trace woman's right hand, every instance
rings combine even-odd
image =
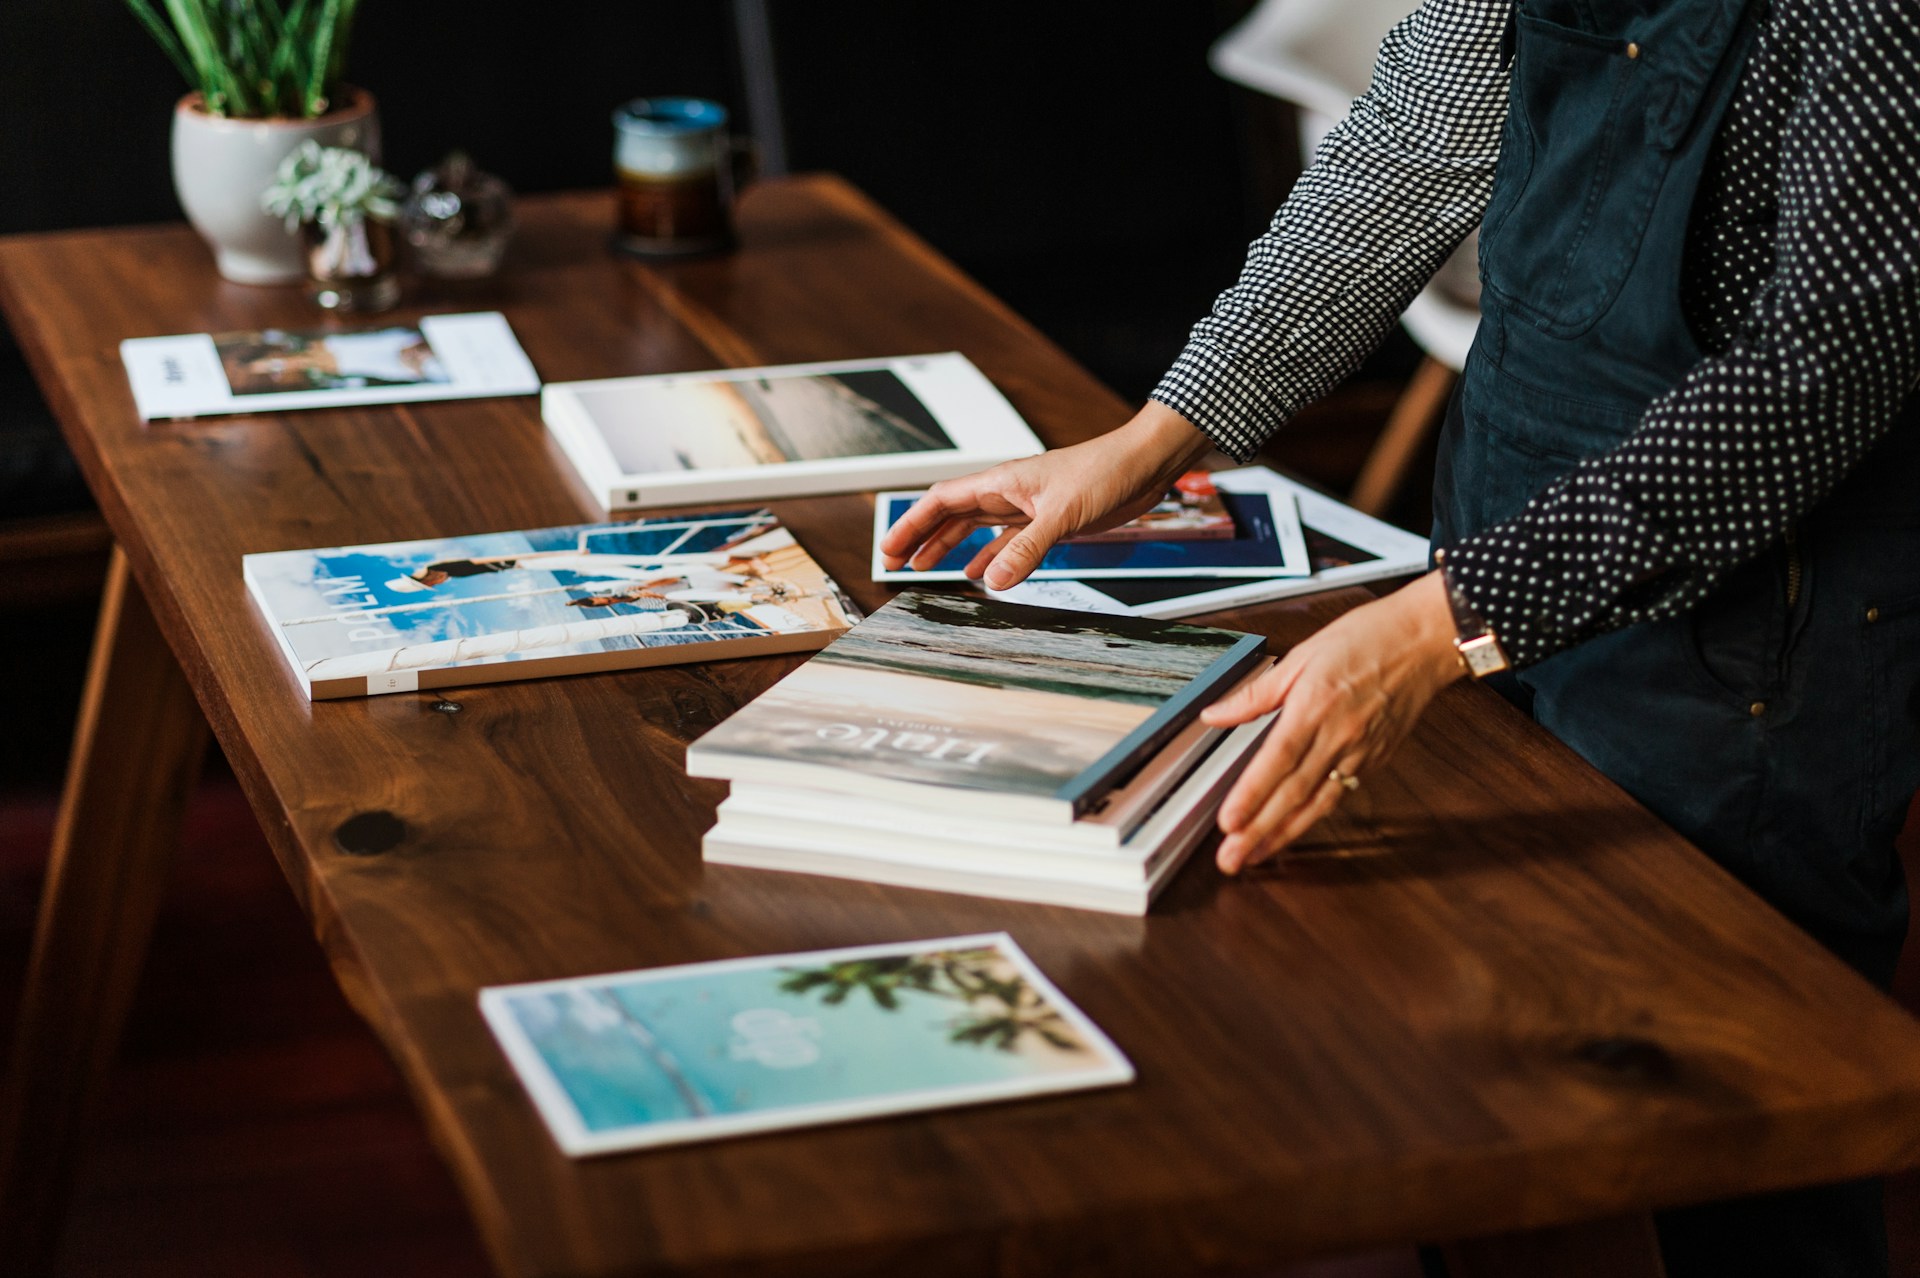
[[[1211,441],[1178,412],[1151,401],[1135,417],[1116,430],[1086,442],[1005,463],[935,485],[889,529],[879,545],[886,567],[929,569],[980,526],[1004,526],[1004,530],[966,565],[966,575],[1000,591],[1023,581],[1055,543],[1070,536],[1117,526],[1151,509],[1179,477],[1211,447]]]

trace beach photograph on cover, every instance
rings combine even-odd
[[[271,329],[257,332],[215,334],[213,340],[232,395],[240,395],[452,383],[451,378],[427,339],[417,327],[389,326],[376,329],[346,332],[320,332]]]
[[[1131,1069],[1004,937],[969,938],[734,961],[488,990],[482,1007],[550,1124],[571,1153],[626,1147],[1004,1096],[1124,1081]]]
[[[823,765],[890,779],[1041,796],[1055,795],[1229,652],[1243,636],[1214,628],[1012,605],[963,596],[906,591],[698,741],[699,750]]]
[[[918,396],[890,369],[728,379],[702,377],[664,378],[604,387],[578,387],[576,398],[623,473],[634,474],[748,468],[763,465],[951,449],[956,446]]]
[[[836,586],[768,510],[748,510],[379,545],[248,556],[247,571],[254,588],[310,680],[645,647],[672,646],[797,631],[845,629],[858,615]]]

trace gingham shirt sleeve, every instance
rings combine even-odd
[[[1447,554],[1448,574],[1497,633],[1515,665],[1527,665],[1602,632],[1683,612],[1698,603],[1727,570],[1779,541],[1887,433],[1920,376],[1920,72],[1920,11],[1908,0],[1784,0],[1775,8],[1724,124],[1703,228],[1697,219],[1688,252],[1707,268],[1686,285],[1696,326],[1725,327],[1723,346],[1652,403],[1634,433],[1618,448],[1582,464],[1510,520],[1463,542]]]
[[[1478,222],[1489,196],[1507,102],[1511,0],[1430,0],[1392,29],[1381,46],[1369,89],[1325,140],[1265,234],[1252,243],[1240,280],[1219,297],[1152,396],[1201,427],[1221,450],[1244,462],[1295,411],[1328,391],[1373,349],[1408,303]]]

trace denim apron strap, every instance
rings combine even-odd
[[[1908,900],[1893,843],[1920,775],[1920,467],[1920,420],[1906,420],[1783,544],[1732,571],[1690,614],[1605,635],[1521,671],[1514,694],[1541,723],[1842,958],[1883,986],[1890,980],[1904,934]],[[1694,197],[1762,15],[1743,0],[1527,0],[1516,7],[1510,108],[1481,240],[1482,324],[1440,440],[1434,542],[1442,547],[1516,515],[1535,494],[1583,460],[1614,448],[1636,428],[1648,404],[1704,356],[1681,310],[1682,260]],[[1672,1274],[1867,1275],[1886,1272],[1874,1186],[1858,1185],[1664,1215],[1660,1224]]]

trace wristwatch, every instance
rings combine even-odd
[[[1435,551],[1435,560],[1440,568],[1456,630],[1454,641],[1457,655],[1467,673],[1476,680],[1509,670],[1511,664],[1491,627],[1479,616],[1465,596],[1457,587],[1445,565],[1445,553],[1444,549]]]

